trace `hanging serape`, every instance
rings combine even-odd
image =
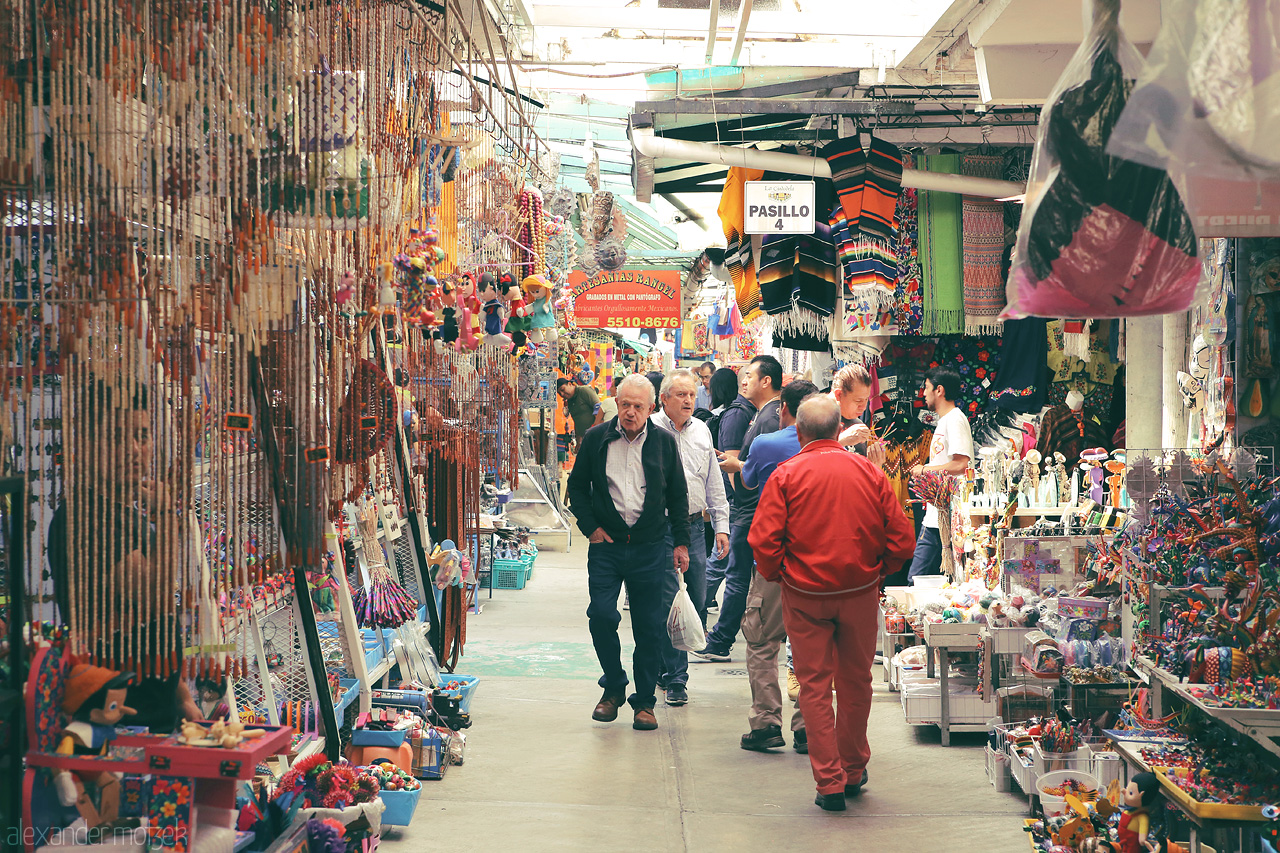
[[[852,233],[879,239],[887,243],[891,239],[896,199],[900,190],[903,166],[899,149],[891,143],[871,136],[868,148],[864,149],[856,135],[828,143],[820,151],[821,156],[829,163],[835,188]]]
[[[1044,407],[1049,382],[1049,372],[1047,363],[1048,341],[1046,331],[1047,319],[1030,317],[1024,319],[1005,321],[999,367],[991,396],[991,406],[1021,413],[1036,413]]]
[[[749,321],[759,314],[761,297],[756,274],[756,263],[751,251],[751,238],[743,233],[745,213],[744,204],[744,182],[760,179],[765,174],[761,171],[732,166],[728,171],[717,212],[720,217],[726,240],[725,263],[730,275],[741,315]]]
[[[824,338],[829,336],[829,322],[836,309],[838,284],[836,278],[835,253],[828,226],[818,221],[813,235],[788,235],[766,236],[761,253],[759,283],[762,306],[767,314],[773,317],[775,333],[786,335],[793,333]]]
[[[895,290],[895,311],[898,334],[909,335],[921,335],[923,316],[923,295],[918,245],[917,189],[905,187],[899,196],[895,217],[896,225],[895,253],[897,261],[897,274]],[[914,162],[909,155],[904,155],[904,166],[912,167]]]
[[[962,203],[963,266],[965,334],[1001,334],[1001,325],[997,318],[1006,303],[1005,284],[1002,272],[1002,260],[1005,233],[1003,202],[965,194]],[[962,159],[962,174],[977,177],[999,179],[1003,177],[1003,157],[998,155],[967,154]]]
[[[924,297],[922,334],[929,335],[962,333],[964,328],[961,227],[962,223],[961,197],[955,193],[934,191],[920,191],[918,195],[919,227],[919,249]],[[926,171],[955,174],[959,172],[960,155],[931,155],[924,158]]]

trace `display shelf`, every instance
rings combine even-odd
[[[1133,667],[1136,672],[1148,675],[1148,683],[1154,681],[1164,689],[1170,690],[1181,700],[1207,716],[1250,738],[1271,754],[1280,757],[1280,712],[1261,712],[1265,714],[1277,714],[1264,722],[1260,722],[1249,712],[1257,709],[1236,709],[1220,708],[1206,705],[1191,693],[1188,685],[1144,656],[1139,656],[1134,659]],[[1152,712],[1155,717],[1163,716],[1162,699],[1154,689],[1152,695]]]
[[[955,731],[960,732],[973,730],[971,726],[954,724],[951,720],[949,685],[949,674],[952,651],[975,651],[979,642],[978,633],[938,633],[934,632],[931,640],[926,638],[926,644],[930,650],[926,655],[926,674],[931,680],[934,676],[935,662],[935,652],[938,657],[938,673],[940,692],[940,712],[938,724],[941,732],[941,742],[943,746],[949,746],[951,733]],[[984,725],[978,730],[986,730]]]

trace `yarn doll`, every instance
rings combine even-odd
[[[1121,797],[1125,811],[1119,822],[1117,840],[1120,853],[1140,853],[1140,851],[1154,851],[1157,847],[1147,839],[1150,822],[1148,810],[1156,801],[1159,791],[1159,781],[1155,774],[1148,772],[1134,774]]]
[[[503,332],[503,310],[495,277],[489,273],[483,273],[480,279],[477,296],[483,304],[483,343],[507,346],[512,343],[511,336]]]
[[[56,751],[63,756],[106,755],[116,734],[115,727],[123,717],[137,715],[137,711],[124,704],[128,687],[135,675],[131,672],[125,673],[86,664],[78,664],[72,668],[66,682],[61,708],[71,719],[63,728]],[[54,781],[60,802],[65,806],[74,805],[90,829],[115,821],[119,814],[120,778],[114,772],[92,770],[73,773],[64,769],[55,776]],[[97,786],[100,801],[95,805],[85,788],[85,781]]]
[[[530,321],[528,317],[530,311],[523,297],[523,292],[510,272],[503,272],[498,278],[498,287],[501,298],[506,304],[507,315],[508,319],[505,328],[505,332],[510,335],[516,347],[523,347],[527,340],[526,333],[530,327]]]
[[[537,344],[557,339],[556,319],[551,307],[552,289],[547,279],[540,275],[530,275],[523,280],[522,287],[531,305],[530,328],[529,338]]]
[[[442,323],[439,334],[440,340],[447,344],[452,344],[459,339],[459,329],[456,306],[457,302],[456,288],[450,280],[446,279],[441,283],[440,294]]]

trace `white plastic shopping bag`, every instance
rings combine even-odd
[[[675,649],[685,651],[701,651],[706,645],[705,632],[699,615],[687,591],[683,573],[679,573],[680,586],[669,613],[667,627],[672,644]]]

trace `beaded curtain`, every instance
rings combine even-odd
[[[507,46],[488,18],[455,4],[367,2],[299,5],[255,0],[51,0],[0,7],[0,205],[6,230],[0,246],[0,350],[3,360],[0,473],[24,475],[33,494],[28,614],[53,619],[55,601],[70,630],[72,652],[147,676],[166,676],[177,668],[215,675],[241,668],[224,639],[248,603],[279,591],[291,566],[320,567],[330,497],[351,473],[329,457],[333,424],[357,359],[367,356],[378,296],[377,266],[409,241],[410,227],[438,227],[451,264],[484,248],[497,263],[515,260],[501,239],[518,228],[517,196],[544,146],[531,129],[533,106],[503,74],[497,66]],[[472,356],[500,389],[511,365]],[[514,408],[493,406],[485,417],[500,418]]]

